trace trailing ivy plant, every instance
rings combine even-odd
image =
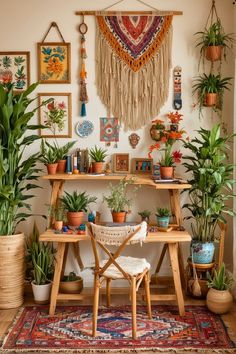
[[[16,225],[31,215],[31,206],[27,201],[35,196],[27,192],[39,187],[34,183],[38,178],[38,173],[41,171],[35,166],[39,158],[39,153],[32,154],[25,158],[25,154],[33,142],[41,137],[30,132],[44,127],[37,125],[31,125],[30,121],[39,107],[29,111],[29,106],[33,100],[28,96],[36,89],[38,83],[31,85],[27,90],[19,94],[14,94],[12,84],[4,85],[0,84],[0,235],[12,235],[15,231]],[[24,212],[21,211],[24,207]]]

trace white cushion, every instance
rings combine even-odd
[[[146,260],[145,258],[136,258],[132,257],[120,256],[115,260],[123,270],[127,273],[132,276],[135,276],[141,273],[146,269],[150,269],[150,265]],[[114,264],[111,264],[106,270],[103,274],[105,276],[109,278],[115,279],[124,278],[123,274],[122,274]],[[108,260],[104,260],[100,262],[100,268],[101,268],[106,264]]]

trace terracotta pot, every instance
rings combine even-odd
[[[34,283],[34,281],[30,284],[32,284],[32,288],[34,296],[34,301],[39,304],[45,304],[49,303],[50,296],[51,292],[51,288],[52,284],[51,282],[43,285],[38,285]]]
[[[79,226],[83,223],[83,219],[84,215],[83,211],[81,212],[67,212],[67,216],[68,224],[72,226]]]
[[[66,159],[62,160],[58,160],[57,162],[58,164],[57,169],[57,173],[64,174],[66,171]]]
[[[205,104],[208,108],[209,107],[216,105],[217,101],[217,93],[207,93],[206,96],[205,100]]]
[[[62,293],[74,294],[78,293],[78,294],[82,291],[83,287],[83,280],[81,277],[80,279],[73,281],[61,281],[59,287],[59,292]]]
[[[55,175],[57,171],[58,163],[53,163],[55,164],[48,164],[46,165],[47,169],[49,175]]]
[[[93,162],[92,165],[92,169],[93,173],[102,173],[103,171],[104,163],[102,162]]]
[[[55,220],[54,223],[54,229],[60,231],[58,230],[62,230],[63,225],[63,221]]]
[[[169,167],[164,166],[160,166],[160,171],[161,179],[173,179],[174,173],[174,168],[173,166]]]
[[[216,61],[220,60],[221,59],[222,51],[222,47],[220,46],[211,46],[207,47],[205,52],[206,56],[206,59],[213,62]]]
[[[113,222],[120,223],[124,223],[126,220],[126,212],[112,212]]]
[[[209,310],[217,314],[223,314],[229,311],[231,306],[233,302],[233,298],[229,290],[224,290],[222,291],[211,288],[208,292],[207,295],[206,303]]]

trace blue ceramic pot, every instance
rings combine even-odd
[[[170,217],[169,216],[165,217],[163,217],[157,216],[157,226],[163,228],[168,228],[169,222]]]
[[[214,255],[215,247],[213,242],[206,242],[192,241],[191,246],[191,253],[192,259],[194,263],[205,264],[212,263]]]

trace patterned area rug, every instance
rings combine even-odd
[[[152,307],[153,319],[148,320],[145,306],[138,306],[137,324],[138,328],[138,340],[131,340],[131,311],[130,306],[103,308],[99,310],[97,338],[91,337],[91,306],[63,306],[57,307],[56,316],[48,317],[48,307],[44,306],[25,307],[5,338],[2,350],[4,352],[62,352],[84,353],[95,352],[138,352],[151,350],[155,352],[167,352],[168,350],[177,352],[183,348],[187,353],[193,350],[200,351],[207,350],[207,353],[218,352],[236,352],[236,345],[231,341],[221,317],[210,313],[204,306],[186,306],[186,316],[180,317],[176,306],[161,306],[157,305]]]

